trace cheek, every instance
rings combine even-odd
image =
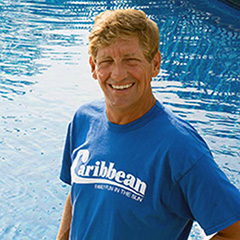
[[[102,69],[97,69],[96,73],[97,77],[97,78],[100,82],[104,82],[106,79],[107,81],[107,79],[109,75],[109,71],[108,71],[105,69],[100,68]]]
[[[134,78],[138,80],[140,84],[144,85],[148,85],[151,81],[152,80],[151,73],[147,68],[142,67],[140,68],[132,69],[131,73],[130,73]]]

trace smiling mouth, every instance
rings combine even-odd
[[[121,85],[116,85],[110,84],[110,86],[114,89],[119,90],[123,90],[131,88],[134,84],[135,83],[129,83],[131,84]]]

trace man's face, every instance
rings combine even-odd
[[[90,57],[90,61],[93,77],[99,81],[100,86],[104,93],[107,107],[108,110],[130,110],[137,107],[146,107],[145,105],[149,103],[149,99],[152,99],[151,78],[157,76],[160,66],[160,52],[156,55],[151,63],[147,61],[140,46],[139,41],[137,37],[132,37],[127,40],[119,39],[109,46],[99,49],[94,63]]]

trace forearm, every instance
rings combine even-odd
[[[225,229],[219,232],[210,239],[212,240],[239,240],[240,238],[239,239],[240,233],[240,221],[237,222]]]
[[[69,192],[69,194],[66,201],[65,205],[61,222],[58,235],[57,238],[57,240],[67,240],[69,239],[69,235],[71,223],[72,217],[72,207],[70,197],[71,194]]]
[[[219,236],[219,234],[217,234],[213,236],[210,240],[224,240],[229,239],[222,236]]]
[[[214,235],[210,240],[238,240],[238,238],[234,237],[236,238],[231,238],[218,234]]]

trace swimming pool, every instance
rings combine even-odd
[[[1,51],[0,100],[0,189],[1,193],[0,204],[0,239],[55,239],[69,187],[61,183],[58,179],[63,145],[67,125],[78,106],[85,102],[102,96],[97,84],[90,76],[87,50],[88,34],[96,14],[106,9],[133,7],[144,10],[160,26],[160,49],[162,53],[161,73],[153,82],[153,87],[156,97],[177,114],[194,125],[210,146],[217,162],[233,183],[240,189],[240,120],[239,116],[240,106],[240,22],[239,11],[216,0],[198,0],[126,1],[122,0],[106,1],[22,0],[0,0],[0,47]],[[203,234],[199,228],[195,227],[189,239],[203,239]]]

